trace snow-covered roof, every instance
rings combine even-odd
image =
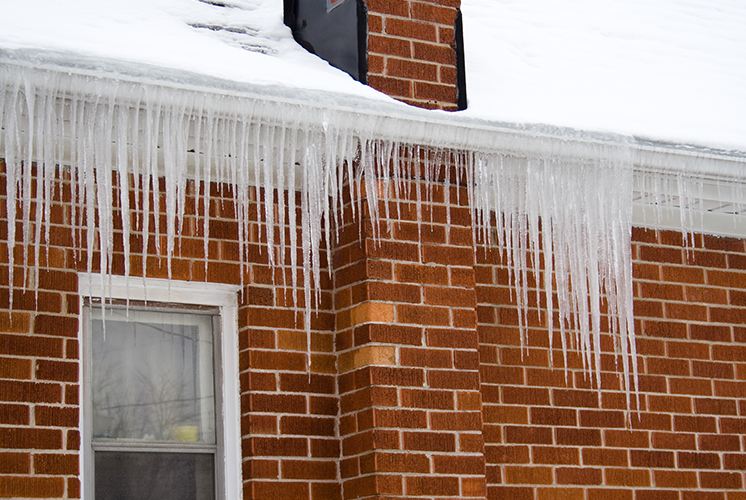
[[[59,60],[67,55],[71,65],[83,62],[89,67],[98,64],[108,67],[113,63],[147,66],[161,70],[174,70],[233,82],[327,91],[381,99],[379,93],[359,83],[299,46],[282,20],[283,0],[65,0],[5,0],[0,5],[0,50],[21,50],[57,54]]]
[[[746,5],[738,0],[625,0],[574,0],[563,2],[544,0],[462,0],[469,100],[469,109],[459,114],[495,122],[538,123],[598,132],[609,132],[677,143],[746,151]],[[282,24],[282,0],[65,0],[6,0],[0,7],[0,51],[58,55],[56,60],[87,61],[88,66],[116,62],[184,72],[233,82],[301,90],[317,90],[379,101],[388,99],[303,50],[294,41],[288,28]]]
[[[746,151],[746,2],[739,0],[462,0],[471,115],[514,122],[538,122],[587,130],[612,132],[674,142]]]

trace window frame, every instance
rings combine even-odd
[[[78,290],[80,299],[79,330],[80,388],[80,424],[81,438],[80,445],[82,498],[92,498],[94,494],[93,454],[91,417],[92,412],[90,368],[92,362],[88,311],[90,306],[98,306],[102,297],[108,300],[137,302],[131,306],[148,310],[190,311],[214,315],[213,340],[216,433],[215,474],[217,500],[242,499],[242,490],[239,369],[238,358],[237,294],[239,286],[201,282],[191,282],[150,278],[126,278],[121,276],[103,277],[98,274],[78,273]],[[163,452],[169,451],[167,447],[162,447]]]

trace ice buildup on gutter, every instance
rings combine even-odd
[[[190,192],[200,197],[196,207],[206,256],[210,237],[210,184],[220,182],[235,204],[243,280],[250,244],[250,206],[258,202],[259,219],[266,227],[264,244],[270,265],[291,267],[291,287],[304,290],[305,326],[310,351],[311,318],[320,293],[322,242],[331,249],[346,196],[357,218],[366,205],[374,230],[380,227],[379,201],[395,202],[417,178],[417,203],[420,208],[444,174],[447,182],[467,185],[476,243],[495,246],[506,255],[519,311],[521,336],[525,343],[531,293],[535,295],[551,338],[558,328],[564,353],[576,348],[598,387],[601,383],[602,336],[610,332],[623,373],[622,385],[631,409],[630,393],[637,383],[632,295],[631,241],[633,180],[633,151],[626,141],[607,142],[578,135],[550,136],[513,130],[508,133],[438,125],[426,120],[403,121],[342,109],[325,109],[319,104],[283,102],[257,97],[211,93],[6,65],[0,69],[0,155],[6,162],[9,277],[12,288],[14,264],[23,267],[24,287],[37,288],[39,274],[28,265],[36,266],[49,241],[53,196],[64,169],[72,200],[68,214],[74,248],[85,248],[86,270],[100,269],[103,290],[112,271],[116,234],[121,226],[125,276],[130,274],[130,244],[137,237],[146,250],[152,241],[157,257],[165,256],[170,276],[172,256],[178,246]],[[274,232],[278,223],[300,228],[300,242],[295,230]],[[14,246],[22,244],[22,262],[14,262]],[[411,160],[423,158],[423,180]],[[254,185],[264,194],[264,200],[252,199]],[[146,274],[149,254],[143,253],[141,273]],[[165,186],[164,206],[160,206],[160,178]],[[152,215],[166,212],[165,227]],[[480,148],[468,144],[474,136],[480,136]],[[462,174],[451,180],[451,166]],[[293,193],[300,192],[300,208]],[[531,273],[537,289],[531,290]]]

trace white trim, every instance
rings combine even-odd
[[[225,481],[224,490],[226,500],[241,500],[243,491],[240,419],[240,401],[238,343],[237,298],[238,286],[213,283],[116,276],[102,278],[98,273],[78,273],[78,291],[80,298],[79,344],[80,380],[84,380],[84,364],[87,359],[84,352],[83,332],[84,320],[82,316],[85,297],[101,297],[139,301],[171,302],[181,304],[219,307],[221,324],[220,341],[222,403],[223,467]],[[82,498],[87,498],[85,475],[90,457],[85,451],[85,439],[81,439],[80,457],[82,462],[81,473]],[[82,382],[79,389],[81,405],[86,404]],[[84,411],[80,411],[80,430],[84,429]]]
[[[617,134],[588,131],[549,125],[502,122],[406,106],[391,99],[375,99],[320,90],[284,88],[245,82],[237,82],[203,76],[184,71],[153,67],[113,60],[97,60],[93,67],[90,60],[76,58],[70,54],[28,49],[0,50],[0,64],[12,68],[0,80],[0,84],[9,85],[13,79],[22,86],[24,72],[55,74],[82,95],[92,91],[142,104],[144,97],[139,86],[155,90],[187,92],[225,97],[222,109],[212,109],[217,113],[234,113],[235,99],[262,102],[261,106],[252,107],[253,117],[300,128],[304,126],[319,127],[335,118],[348,124],[360,134],[410,143],[485,152],[510,151],[526,154],[546,153],[557,149],[566,150],[570,144],[579,156],[598,157],[600,147],[630,148],[634,155],[635,170],[643,172],[681,172],[689,175],[721,178],[727,181],[744,182],[746,167],[746,151],[721,150],[704,146],[670,143]],[[160,95],[156,91],[149,99],[168,101],[168,94]],[[136,92],[122,84],[138,85]],[[299,107],[308,112],[299,114]],[[113,85],[100,85],[107,81]]]

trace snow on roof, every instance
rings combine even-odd
[[[679,143],[686,143],[746,151],[746,2],[738,0],[462,0],[470,115],[514,122],[536,122],[602,132],[607,131]]]
[[[597,132],[609,132],[671,142],[746,151],[746,6],[741,0],[624,0],[573,0],[562,2],[547,0],[462,0],[469,100],[469,109],[458,114],[490,121],[547,124]],[[282,22],[281,0],[127,0],[6,0],[0,8],[0,50],[29,49],[105,61],[117,61],[188,72],[229,81],[307,90],[320,90],[381,101],[384,97],[300,48]]]
[[[334,68],[296,44],[289,29],[282,23],[282,0],[5,0],[0,6],[0,49],[31,49],[69,55],[72,60],[100,61],[107,64],[113,61],[180,71],[236,82],[328,91],[381,99],[381,95]]]

